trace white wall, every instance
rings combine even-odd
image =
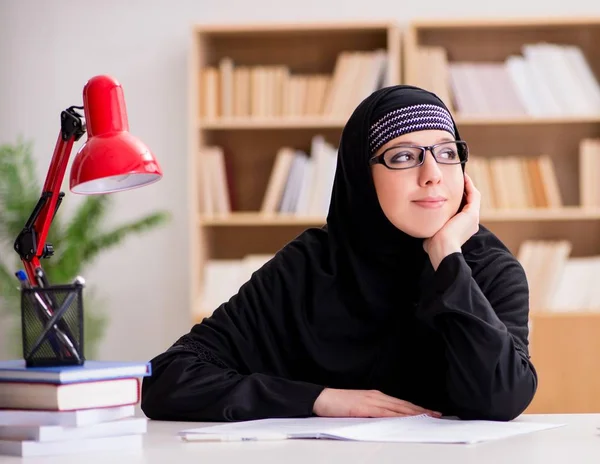
[[[173,216],[169,226],[128,241],[118,250],[104,254],[84,276],[104,294],[111,322],[100,352],[101,359],[148,359],[162,350],[191,327],[186,273],[188,268],[188,233],[186,193],[187,119],[187,60],[191,24],[201,23],[367,19],[393,19],[403,23],[415,17],[447,17],[600,15],[600,2],[596,0],[546,0],[487,2],[468,0],[399,1],[395,0],[301,0],[105,0],[98,2],[75,0],[0,0],[0,143],[13,142],[21,134],[34,140],[36,157],[40,165],[40,183],[49,162],[58,132],[60,110],[74,104],[81,104],[81,90],[87,79],[97,74],[113,74],[124,87],[131,131],[147,143],[158,157],[166,175],[162,181],[149,187],[114,195],[115,207],[111,220],[114,224],[137,217],[158,208],[168,209]],[[67,214],[81,199],[68,192],[62,213]]]

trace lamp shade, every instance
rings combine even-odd
[[[137,138],[130,134],[122,86],[110,76],[101,75],[94,77],[87,82],[83,91],[84,109],[88,139],[76,154],[71,167],[70,188],[72,192],[82,194],[102,194],[132,189],[153,183],[162,178],[162,170],[149,148]]]

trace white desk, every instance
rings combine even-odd
[[[566,426],[519,436],[513,438],[473,445],[451,445],[367,443],[320,440],[289,440],[270,442],[189,443],[179,441],[176,435],[179,430],[205,425],[198,423],[166,422],[149,421],[148,433],[144,436],[144,448],[141,452],[122,454],[118,452],[96,453],[89,455],[57,456],[40,458],[20,458],[0,456],[0,463],[55,464],[97,464],[144,463],[169,464],[190,463],[249,464],[292,463],[307,464],[330,463],[391,463],[395,464],[416,463],[477,464],[514,463],[541,464],[560,463],[579,464],[600,462],[600,414],[582,415],[523,415],[518,420],[566,423]]]

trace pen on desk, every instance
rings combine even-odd
[[[255,441],[272,441],[288,439],[288,436],[284,434],[265,434],[253,436],[237,435],[228,435],[196,433],[181,434],[181,439],[185,441],[202,442],[232,442]]]

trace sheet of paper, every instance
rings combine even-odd
[[[370,423],[379,419],[359,418],[338,418],[312,417],[311,418],[289,419],[268,419],[230,423],[221,425],[187,429],[180,431],[180,435],[195,433],[226,434],[248,434],[257,435],[273,433],[281,433],[293,436],[312,436],[316,437],[319,433],[327,432],[352,425]]]
[[[384,442],[443,443],[474,443],[505,438],[512,436],[559,427],[565,424],[555,424],[526,422],[464,421],[453,418],[434,418],[424,415],[400,418],[329,418],[269,419],[231,423],[227,424],[182,430],[179,435],[194,434],[217,434],[259,436],[276,433],[286,435],[292,438],[326,438],[346,440]]]
[[[449,419],[438,419],[424,416],[413,417],[367,424],[362,424],[333,431],[335,438],[362,441],[430,443],[475,443],[506,438],[517,435],[558,427],[565,424],[554,424],[523,422],[465,421]]]

